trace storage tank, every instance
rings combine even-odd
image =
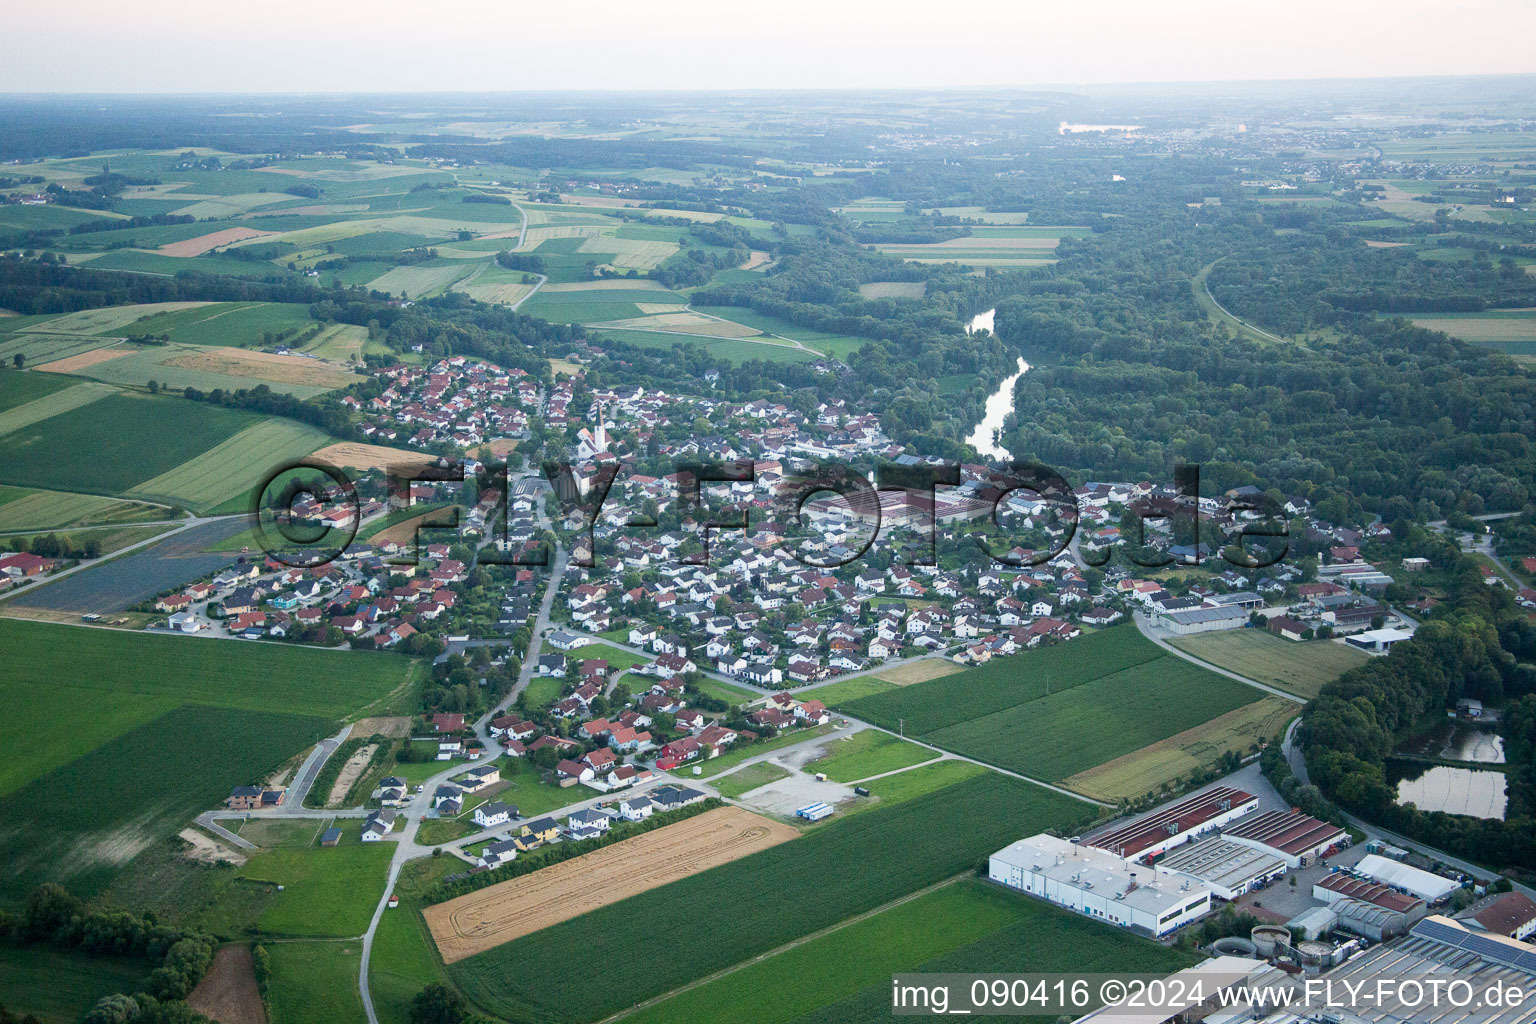
[[[1213,942],[1212,947],[1216,953],[1221,955],[1253,958],[1257,956],[1257,947],[1252,941],[1238,937],[1226,937]]]
[[[1329,963],[1332,957],[1334,947],[1328,942],[1313,940],[1303,940],[1296,947],[1304,966],[1321,966]]]
[[[1250,937],[1259,955],[1267,959],[1277,955],[1277,944],[1291,945],[1291,934],[1289,929],[1275,925],[1261,925],[1255,927],[1251,930]]]

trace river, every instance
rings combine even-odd
[[[1018,372],[1004,379],[994,393],[988,397],[985,403],[983,418],[965,441],[984,457],[999,460],[1008,460],[1012,458],[1011,453],[1000,445],[999,436],[1007,416],[1013,410],[1015,386],[1020,377],[1029,370],[1029,365],[1020,357],[1017,362]],[[982,330],[992,333],[994,329],[996,308],[974,316],[966,327],[967,334]]]

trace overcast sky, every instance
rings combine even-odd
[[[578,0],[574,2],[377,0],[277,0],[248,4],[201,0],[70,0],[66,3],[19,3],[5,13],[6,56],[0,63],[0,92],[320,92],[584,89],[880,88],[1521,73],[1536,71],[1536,3],[1526,0],[1284,0],[1086,0],[765,0]]]

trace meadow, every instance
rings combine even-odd
[[[1292,642],[1257,629],[1236,629],[1175,638],[1171,642],[1175,647],[1203,661],[1259,682],[1268,684],[1309,699],[1316,697],[1322,686],[1370,659],[1369,655],[1342,644],[1329,641]]]
[[[875,729],[864,729],[848,737],[835,740],[823,747],[824,755],[805,765],[804,770],[812,774],[823,773],[834,781],[848,783],[871,776],[914,766],[941,756],[936,752]]]
[[[255,415],[177,398],[134,395],[118,393],[82,407],[35,423],[0,438],[0,471],[4,482],[48,489],[73,490],[118,495],[197,456],[259,421]]]
[[[448,969],[455,982],[477,1005],[511,1022],[581,1022],[603,1017],[935,883],[974,866],[977,859],[1022,834],[1050,827],[1070,827],[1088,817],[1084,805],[1025,783],[988,774],[891,807],[849,817],[752,856],[642,894],[457,962]],[[666,958],[637,958],[623,953],[632,947],[634,921],[671,919],[679,906],[737,908],[714,926],[678,928],[668,935]],[[605,984],[593,985],[583,973],[569,971],[569,948],[578,943],[592,961],[605,964]],[[806,880],[815,879],[815,898],[805,895]]]
[[[254,856],[238,869],[238,876],[249,883],[262,883],[270,887],[281,886],[255,923],[260,932],[276,936],[343,937],[362,935],[384,890],[393,846],[386,843],[363,843],[357,838],[360,822],[342,821],[343,839],[338,847],[276,848]]]
[[[273,943],[267,946],[271,968],[269,998],[272,1022],[355,1024],[366,1020],[357,983],[361,960],[361,943],[357,941],[319,941]]]
[[[763,761],[745,767],[721,778],[713,783],[714,787],[722,796],[733,799],[762,786],[789,776],[790,771],[769,761]]]
[[[740,763],[747,758],[806,741],[825,734],[834,728],[833,722],[812,728],[789,730],[778,735],[748,743],[739,739],[717,756],[702,763],[690,764],[688,768],[699,767],[701,777],[708,778]]]

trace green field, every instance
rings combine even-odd
[[[93,495],[0,486],[0,531],[54,530],[66,527],[172,518],[170,512],[162,508]]]
[[[255,347],[291,336],[312,322],[308,305],[293,303],[246,302],[225,302],[188,309],[152,314],[135,321],[123,328],[124,334],[157,336],[166,334],[172,343],[241,347]]]
[[[872,696],[837,701],[832,705],[853,715],[895,730],[902,719],[907,733],[919,736],[1012,707],[1044,695],[1048,687],[1055,692],[1165,656],[1161,650],[1141,636],[1134,626],[1125,625],[1085,635],[1077,640],[992,661],[980,667],[903,687],[893,687]]]
[[[707,778],[717,774],[749,758],[763,753],[804,742],[826,734],[835,727],[831,722],[814,728],[790,730],[770,738],[744,744],[741,739],[726,748],[725,752],[701,764],[693,763],[687,767],[691,770],[695,765],[701,769],[701,776]]]
[[[18,946],[0,943],[0,1004],[19,1018],[27,1014],[35,1015],[46,1024],[75,1024],[101,997],[118,992],[136,992],[144,987],[151,966],[148,962],[132,958],[98,957],[63,952],[41,945]]]
[[[973,867],[978,859],[1019,836],[1050,827],[1070,827],[1090,816],[1085,804],[991,773],[894,806],[848,817],[773,848],[600,909],[453,964],[448,971],[464,993],[483,1008],[508,1021],[547,1024],[588,1021],[611,1014],[903,896]],[[714,926],[682,928],[668,934],[666,957],[632,957],[635,922],[669,920],[678,907],[729,907],[749,909]],[[594,985],[584,972],[570,970],[570,952],[575,942],[593,963],[604,963],[603,985]],[[814,881],[815,897],[805,896],[805,885]]]
[[[172,469],[133,487],[126,493],[131,497],[186,506],[200,512],[207,512],[230,500],[243,499],[273,471],[305,456],[330,443],[332,438],[317,428],[288,419],[274,417],[259,422]]]
[[[183,828],[198,813],[219,804],[233,786],[253,781],[324,736],[332,728],[329,720],[312,716],[185,705],[169,711],[56,768],[0,799],[0,855],[8,869],[0,884],[0,902],[15,903],[42,881],[60,881],[82,897],[98,893],[116,871],[161,839]],[[67,703],[53,707],[53,717],[68,727],[67,715],[91,706],[62,693]],[[8,741],[7,750],[23,749]]]
[[[1250,688],[1162,652],[1128,625],[1098,632],[1068,643],[991,662],[985,667],[849,702],[840,710],[894,730],[904,720],[906,732],[938,746],[1040,779],[1060,780],[1196,726],[1254,701],[1258,695]]]
[[[11,333],[0,338],[0,359],[7,367],[12,366],[15,355],[22,354],[26,366],[30,368],[115,344],[116,338],[50,333]]]
[[[67,386],[62,390],[54,390],[42,397],[13,406],[6,406],[5,412],[0,412],[0,435],[10,433],[42,420],[65,413],[113,394],[115,389],[102,384],[84,383],[73,383],[66,377],[52,377],[43,374],[5,375],[24,380],[56,381]]]
[[[267,944],[271,968],[269,988],[270,1018],[274,1024],[358,1024],[366,1019],[359,992],[358,981],[361,959],[361,943],[357,941],[303,941]]]
[[[947,759],[941,761],[926,763],[899,773],[871,781],[866,786],[879,806],[886,806],[910,800],[981,775],[988,774],[990,770],[974,763],[955,759]]]
[[[941,756],[933,751],[878,730],[865,729],[846,738],[833,741],[825,747],[826,753],[820,758],[805,765],[804,770],[809,773],[824,773],[833,781],[849,783],[871,776],[914,766]]]
[[[675,304],[680,305],[687,303],[686,297],[664,290],[635,289],[597,289],[577,291],[552,291],[542,289],[520,307],[521,312],[557,323],[581,323],[614,320],[639,316],[643,314],[637,303]]]
[[[914,966],[913,971],[924,973],[994,973],[1004,964],[1008,971],[1076,974],[1094,972],[1166,974],[1195,964],[1200,958],[1020,895],[1015,897],[1021,904],[1019,919],[972,943]],[[857,994],[796,1017],[795,1024],[883,1024],[892,1020],[889,971]],[[1050,1024],[1054,1017],[1013,1018],[1035,1024]]]
[[[712,784],[722,796],[734,799],[747,792],[791,775],[788,770],[770,761],[763,761],[748,766],[718,779]]]
[[[635,1024],[670,1024],[679,1020],[697,1024],[738,1024],[749,1019],[755,1024],[783,1024],[803,1013],[856,994],[879,982],[889,986],[890,974],[913,969],[930,959],[964,946],[1032,913],[1040,904],[981,881],[967,880],[939,888],[813,940],[747,966],[623,1018]],[[1008,970],[1026,971],[1025,965],[1009,963]]]
[[[1328,641],[1292,642],[1257,629],[1236,629],[1175,638],[1171,642],[1177,648],[1215,666],[1310,699],[1316,696],[1323,685],[1369,660],[1370,656],[1345,645]]]
[[[74,490],[104,494],[120,494],[193,458],[259,421],[255,415],[177,398],[117,394],[39,422],[0,438],[0,471],[4,482],[48,489]]]
[[[865,674],[819,686],[800,692],[803,697],[819,699],[829,706],[840,706],[862,698],[899,689],[895,684],[877,678],[871,674]]]
[[[358,838],[359,821],[342,821],[343,841],[338,847],[276,848],[253,857],[238,870],[240,878],[281,887],[256,923],[263,933],[281,936],[337,937],[358,936],[365,931],[385,887],[387,873],[394,846],[389,843],[362,843]]]
[[[0,795],[10,793],[181,704],[193,704],[255,712],[277,708],[287,713],[334,720],[372,705],[382,711],[388,698],[405,699],[418,670],[414,663],[395,655],[324,651],[315,648],[239,644],[12,620],[0,620],[0,647],[10,656],[0,687],[8,713],[0,724],[0,747],[26,754],[7,757],[0,766]]]
[[[245,365],[248,374],[227,373],[176,364],[182,360],[206,358],[208,349],[177,345],[161,345],[137,346],[125,343],[112,350],[120,355],[78,370],[78,375],[117,385],[146,388],[152,380],[163,389],[179,391],[191,388],[207,392],[219,389],[234,391],[263,385],[275,392],[294,395],[299,398],[311,398],[334,389],[326,384],[283,382],[283,368]]]

